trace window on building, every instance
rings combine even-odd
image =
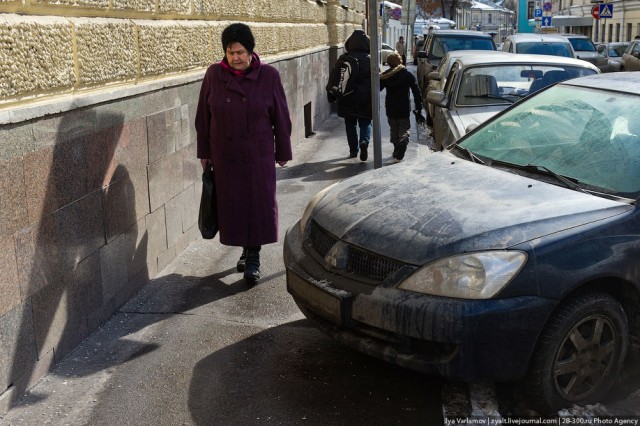
[[[620,23],[616,23],[615,32],[615,41],[617,42],[621,40],[620,37],[620,30],[621,28]]]
[[[534,2],[528,2],[527,5],[527,18],[530,19],[534,18]]]
[[[606,25],[604,22],[602,25],[601,31],[601,35],[600,40],[601,42],[605,42]]]
[[[492,22],[492,15],[490,12],[488,15],[488,23],[491,24]]]
[[[625,41],[631,41],[632,35],[632,24],[628,22],[627,27]]]

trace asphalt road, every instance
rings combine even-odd
[[[254,288],[247,285],[234,267],[241,250],[223,246],[216,240],[193,242],[177,259],[41,381],[0,420],[0,425],[357,425],[441,425],[447,419],[470,414],[501,417],[513,410],[510,391],[488,384],[458,384],[431,378],[383,363],[342,346],[318,331],[303,317],[286,290],[281,242],[264,247],[261,254],[263,279]],[[295,146],[293,162],[278,171],[278,196],[280,211],[280,242],[287,228],[299,219],[314,193],[338,180],[373,169],[372,148],[368,163],[349,158],[342,120],[335,116],[323,124],[313,136]],[[417,161],[430,153],[430,141],[424,128],[418,135],[413,122],[412,139],[404,162]],[[613,393],[610,407],[633,408],[639,387],[629,379]],[[392,162],[387,125],[382,118],[382,167],[403,167]],[[526,402],[518,408],[526,414]]]

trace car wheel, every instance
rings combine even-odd
[[[618,301],[609,295],[602,293],[582,295],[567,302],[552,316],[539,339],[525,384],[525,390],[529,395],[531,404],[543,413],[550,413],[575,404],[582,405],[598,402],[607,392],[614,382],[623,364],[628,344],[628,324],[626,314]]]

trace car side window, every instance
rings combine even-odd
[[[448,97],[451,92],[451,86],[452,86],[455,79],[455,75],[459,70],[459,66],[456,62],[452,67],[447,77],[444,89],[443,88],[444,92]]]
[[[433,42],[433,38],[432,36],[428,36],[423,45],[423,49],[425,52],[429,52],[432,50],[431,47],[431,46]]]
[[[636,44],[635,42],[629,45],[624,53],[629,54],[631,54],[633,51]]]
[[[433,44],[433,48],[430,51],[430,57],[432,56],[436,58],[440,58],[445,55],[447,51],[446,49],[443,45],[443,43],[442,39],[438,38],[434,38]]]
[[[634,43],[632,54],[639,54],[640,52],[640,43]]]

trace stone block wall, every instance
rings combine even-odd
[[[197,214],[201,185],[201,169],[196,157],[194,119],[201,81],[207,66],[223,57],[219,33],[231,22],[247,22],[256,36],[256,49],[263,61],[274,65],[281,73],[293,124],[292,143],[303,143],[308,133],[331,113],[324,88],[335,52],[354,29],[363,27],[365,0],[329,0],[325,3],[306,0],[108,0],[0,0],[0,414],[9,409],[14,400],[44,375],[199,236]]]

